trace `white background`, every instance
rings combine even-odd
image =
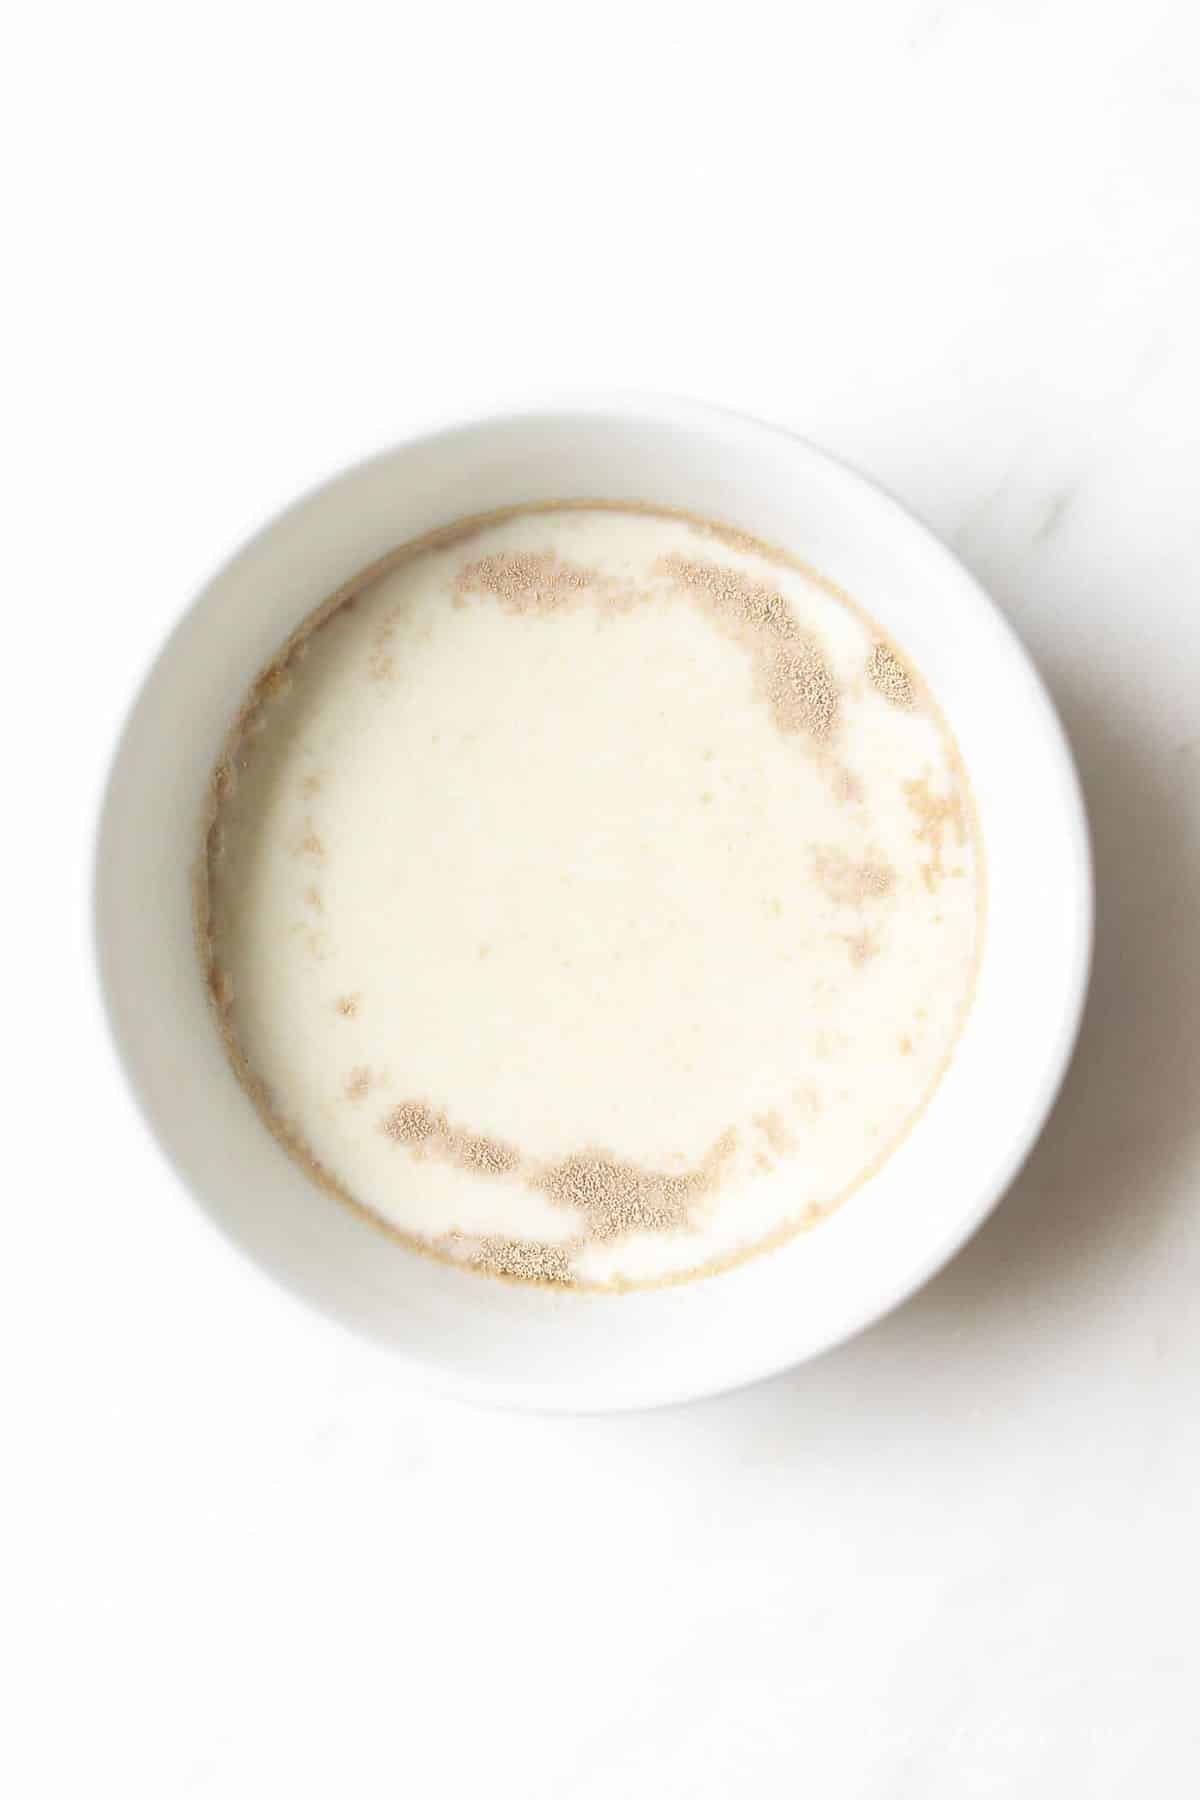
[[[1200,34],[1191,0],[842,0],[814,5],[485,5],[116,4],[27,7],[0,75],[10,258],[5,284],[5,977],[4,1485],[5,1791],[14,1797],[509,1796],[523,1800],[1192,1795],[1197,1773],[1200,1249]],[[90,822],[109,745],[134,682],[174,614],[245,532],[320,475],[434,416],[554,382],[680,390],[788,422],[883,480],[945,536],[993,591],[1043,666],[1075,741],[1093,813],[1100,887],[1098,967],[1079,1057],[1045,1141],[999,1214],[929,1290],[852,1345],[763,1388],[674,1412],[603,1421],[483,1416],[412,1390],[397,1367],[287,1300],[219,1238],[159,1168],[111,1064],[91,980],[86,905]]]

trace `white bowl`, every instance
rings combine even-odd
[[[387,1343],[428,1380],[476,1400],[546,1409],[603,1410],[653,1405],[722,1391],[812,1357],[877,1319],[930,1277],[986,1217],[1031,1147],[1059,1087],[1076,1035],[1090,961],[1092,898],[1086,819],[1069,747],[1039,677],[1009,628],[960,563],[890,497],[804,441],[742,417],[669,399],[569,399],[440,428],[347,471],[276,518],[228,563],[183,617],[142,685],[116,752],[99,827],[95,919],[102,982],[119,1051],[150,1126],[179,1177],[229,1236],[277,1278],[349,1325]],[[920,1122],[881,1170],[834,1215],[781,1248],[708,1280],[628,1295],[557,1294],[484,1280],[412,1254],[312,1185],[263,1128],[229,1068],[208,1011],[193,938],[192,888],[205,790],[225,729],[255,674],[299,619],[350,576],[398,543],[461,517],[519,503],[577,496],[646,501],[727,522],[794,552],[854,595],[916,661],[956,733],[979,807],[988,876],[987,934],[975,1003],[954,1059]]]

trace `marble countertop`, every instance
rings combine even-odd
[[[211,6],[203,21],[125,1],[28,18],[10,121],[23,152],[16,216],[16,660],[5,714],[18,834],[40,857],[9,864],[9,1013],[22,1039],[6,1142],[9,1234],[2,1310],[17,1477],[5,1497],[6,1618],[17,1654],[0,1769],[21,1796],[497,1795],[520,1800],[720,1800],[811,1792],[829,1800],[1181,1796],[1195,1783],[1200,1425],[1200,910],[1200,25],[1189,4],[873,0],[781,13],[755,0],[708,27],[690,7],[613,5],[581,18],[529,0],[490,10]],[[918,1298],[842,1350],[764,1386],[689,1408],[605,1421],[486,1416],[425,1396],[386,1358],[304,1311],[235,1256],[164,1175],[115,1073],[93,991],[84,903],[97,774],[135,678],[183,600],[248,529],[324,472],[422,421],[534,383],[685,391],[786,422],[881,479],[949,541],[1005,609],[1047,676],[1076,748],[1091,810],[1100,896],[1096,974],[1079,1050],[1059,1107],[1023,1176],[977,1240]]]

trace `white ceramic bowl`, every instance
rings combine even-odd
[[[386,1342],[431,1382],[477,1400],[547,1409],[603,1410],[645,1406],[714,1393],[774,1372],[828,1348],[878,1318],[930,1277],[984,1219],[1029,1151],[1058,1089],[1076,1034],[1090,961],[1092,893],[1085,815],[1070,752],[1046,691],[1014,635],[966,571],[926,529],[869,482],[792,435],[737,416],[670,399],[569,399],[440,428],[347,471],[279,516],[229,562],[185,614],[143,683],[115,755],[99,828],[95,917],[102,982],[119,1051],[151,1128],[179,1177],[227,1234],[273,1275],[347,1324]],[[925,1115],[880,1172],[831,1218],[781,1248],[710,1280],[626,1296],[560,1294],[490,1282],[412,1254],[312,1186],[264,1129],[232,1075],[208,1013],[193,940],[192,888],[205,786],[230,719],[255,674],[297,621],[348,577],[400,542],[461,517],[522,502],[592,496],[654,503],[725,521],[793,551],[858,598],[915,660],[943,707],[963,753],[979,808],[989,880],[985,949],[975,1003],[957,1052]]]

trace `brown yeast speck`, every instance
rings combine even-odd
[[[844,938],[848,948],[851,965],[857,969],[879,954],[879,947],[874,935],[870,930],[866,929]]]
[[[967,834],[965,811],[961,797],[955,789],[944,795],[933,794],[927,774],[918,779],[904,782],[903,791],[908,804],[919,822],[913,837],[928,848],[929,860],[922,865],[922,877],[929,893],[935,892],[945,875],[944,853],[948,834],[960,846],[965,843]]]
[[[368,658],[368,673],[373,681],[382,682],[389,680],[394,672],[394,658],[391,648],[397,626],[403,614],[403,607],[393,606],[375,630]]]
[[[421,1145],[437,1133],[438,1127],[438,1115],[428,1106],[418,1101],[404,1101],[392,1108],[382,1122],[382,1129],[392,1141],[412,1147]]]
[[[459,1130],[448,1134],[444,1148],[446,1159],[463,1169],[486,1175],[502,1175],[517,1169],[521,1161],[520,1152],[505,1142],[482,1135]]]
[[[750,534],[735,527],[712,522],[689,521],[692,531],[722,545],[726,548],[745,555],[763,555],[764,545]]]
[[[655,569],[689,594],[717,622],[736,637],[750,653],[760,693],[768,703],[779,729],[788,734],[802,734],[819,743],[831,737],[839,717],[839,691],[815,635],[801,627],[780,590],[719,563],[673,555],[661,559]]]
[[[879,641],[873,647],[867,665],[868,678],[875,689],[895,707],[911,710],[915,702],[914,685],[909,672],[891,648]]]
[[[583,1216],[591,1241],[608,1241],[636,1231],[663,1232],[687,1228],[694,1203],[716,1186],[722,1166],[736,1146],[736,1134],[729,1130],[720,1137],[698,1167],[683,1176],[654,1171],[600,1152],[576,1153],[540,1169],[529,1183],[548,1197],[553,1204],[574,1209]]]
[[[579,1247],[578,1241],[551,1243],[493,1235],[486,1235],[469,1242],[466,1258],[470,1265],[488,1274],[529,1282],[569,1285],[574,1283],[573,1255]]]
[[[863,861],[856,861],[838,846],[816,846],[811,853],[814,878],[829,899],[838,905],[860,905],[867,901],[885,897],[894,887],[895,873],[891,866],[879,855],[868,855]]]
[[[422,1101],[403,1101],[390,1110],[381,1123],[384,1133],[395,1142],[468,1171],[485,1175],[501,1175],[516,1170],[521,1161],[520,1152],[506,1142],[451,1126],[445,1114],[434,1110]]]
[[[493,553],[466,564],[455,577],[452,590],[458,600],[472,594],[484,594],[500,600],[508,610],[517,613],[558,610],[591,584],[594,578],[591,571],[560,559],[553,551]]]
[[[368,1094],[373,1083],[370,1069],[365,1066],[356,1066],[348,1075],[345,1086],[346,1098],[355,1103],[361,1102]]]
[[[766,1138],[770,1148],[779,1154],[784,1154],[794,1147],[794,1141],[784,1123],[782,1116],[777,1109],[772,1108],[760,1115],[756,1115],[754,1122]]]
[[[340,1016],[348,1018],[355,1017],[359,1010],[360,996],[356,994],[339,996],[335,1001],[335,1009]]]

